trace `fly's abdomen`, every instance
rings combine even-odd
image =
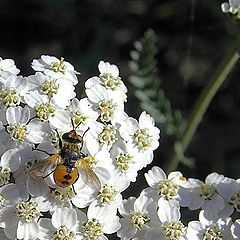
[[[66,187],[71,185],[75,183],[79,176],[77,168],[75,168],[75,167],[71,169],[67,166],[63,164],[58,164],[53,174],[54,180],[56,184],[60,187]]]

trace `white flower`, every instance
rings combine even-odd
[[[154,200],[145,196],[141,196],[136,199],[135,197],[130,197],[128,200],[124,200],[122,205],[119,209],[120,214],[124,217],[120,219],[121,225],[121,227],[117,233],[117,236],[124,240],[131,239],[145,239],[145,234],[148,229],[153,227],[159,225],[159,221],[157,217],[156,210],[157,212],[157,203],[153,201]]]
[[[9,146],[15,147],[24,143],[28,143],[31,144],[36,143],[40,143],[46,136],[46,130],[47,126],[43,123],[40,122],[35,119],[31,121],[30,114],[30,110],[27,106],[23,108],[19,106],[17,107],[9,107],[6,111],[6,116],[7,124],[5,128],[6,130],[2,129],[1,131],[6,131],[7,134],[4,135],[8,138],[4,138],[5,144],[9,149]]]
[[[69,128],[71,121],[70,122],[70,117],[68,112],[63,110],[56,106],[53,102],[49,101],[48,97],[45,95],[40,94],[37,90],[33,91],[32,91],[24,96],[24,98],[27,104],[31,107],[35,109],[35,112],[38,119],[45,122],[49,122],[54,128],[63,129]]]
[[[61,58],[60,60],[55,57],[46,55],[42,55],[40,59],[34,59],[32,63],[32,68],[36,71],[44,72],[45,74],[53,77],[57,79],[59,78],[63,78],[72,82],[73,85],[76,85],[78,82],[78,78],[77,80],[76,74],[79,74],[69,62],[64,61],[64,58]]]
[[[18,239],[31,240],[37,239],[37,237],[39,229],[38,222],[37,222],[40,216],[42,215],[38,209],[38,207],[37,203],[31,200],[29,201],[20,201],[14,206],[7,206],[0,210],[0,227],[4,228],[4,229],[6,236],[12,239],[17,237]]]
[[[19,69],[16,68],[14,60],[10,59],[2,59],[0,56],[0,77],[6,78],[10,76],[11,75],[16,75],[20,72]]]
[[[139,122],[136,120],[132,118],[128,118],[123,121],[119,130],[121,135],[124,140],[131,143],[137,149],[141,152],[148,151],[152,151],[156,149],[159,145],[158,141],[160,132],[158,128],[153,125],[155,125],[154,120],[151,116],[144,111],[145,112],[142,112],[139,118]]]
[[[63,188],[54,186],[54,189],[52,185],[52,189],[45,194],[41,196],[33,197],[34,201],[38,203],[39,206],[41,206],[41,211],[47,212],[48,211],[51,213],[55,212],[57,209],[61,209],[65,207],[70,208],[72,208],[73,204],[72,205],[72,200],[75,198],[76,194],[73,190],[71,186]]]
[[[210,220],[216,218],[218,213],[224,208],[224,200],[222,196],[217,192],[217,187],[220,182],[224,181],[225,177],[216,173],[210,173],[206,178],[205,183],[197,179],[188,178],[188,182],[190,183],[191,187],[191,191],[189,191],[190,195],[189,197],[189,201],[187,205],[188,206],[190,210],[195,210],[201,208],[204,210],[203,212],[206,218]]]
[[[146,233],[146,239],[153,240],[185,240],[186,238],[186,228],[182,222],[180,221],[180,217],[181,217],[179,208],[172,204],[171,208],[171,210],[166,202],[161,200],[161,203],[158,210],[158,215],[160,220],[160,224],[159,225],[149,229]]]
[[[230,13],[235,15],[236,14],[239,19],[240,15],[240,1],[238,0],[229,0],[229,2],[225,2],[221,4],[221,8],[224,13]]]
[[[5,107],[13,106],[17,106],[23,101],[22,99],[25,94],[26,94],[27,90],[27,79],[20,76],[11,75],[6,79],[0,79],[0,84],[1,88],[0,93],[0,104]]]
[[[73,98],[68,108],[69,111],[71,112],[73,121],[75,128],[85,131],[93,124],[94,124],[98,117],[98,113],[92,108],[92,105],[87,98],[84,98],[80,100],[76,99],[78,98]]]
[[[124,105],[121,99],[116,96],[113,97],[105,88],[100,85],[97,85],[90,88],[86,89],[86,94],[90,101],[92,102],[93,106],[92,108],[97,112],[99,116],[99,120],[103,123],[107,123],[109,122],[113,123],[121,121],[125,116],[124,111]]]
[[[47,240],[56,239],[62,239],[77,240],[81,239],[79,235],[78,237],[78,233],[80,230],[81,222],[85,220],[86,218],[85,214],[82,212],[78,210],[71,209],[64,207],[62,208],[58,208],[53,214],[51,219],[45,218],[40,219],[39,224],[39,231],[38,238],[41,239],[49,239]]]
[[[147,196],[152,198],[157,201],[166,201],[167,206],[168,204],[170,208],[173,205],[177,206],[181,205],[181,199],[185,197],[184,196],[179,194],[181,189],[188,186],[188,183],[181,173],[176,171],[177,172],[171,172],[167,177],[163,170],[156,166],[144,174],[147,182],[150,187],[143,190],[141,194],[142,195],[147,195]],[[159,205],[161,203],[160,202],[157,204]]]
[[[93,77],[89,79],[85,82],[85,86],[86,88],[90,88],[99,85],[103,86],[109,93],[109,95],[111,95],[115,98],[122,99],[120,100],[124,101],[128,100],[126,95],[127,89],[126,87],[119,76],[119,71],[116,65],[113,65],[108,62],[100,61],[98,67],[100,73],[99,77]]]
[[[199,217],[199,221],[192,221],[188,223],[187,234],[186,233],[187,238],[193,240],[214,239],[224,239],[229,240],[233,239],[233,237],[230,230],[231,226],[232,223],[231,218],[221,219],[221,218],[216,221],[208,221],[203,217],[203,213],[201,210]]]
[[[11,149],[7,151],[2,155],[0,163],[0,186],[4,185],[10,182],[10,173],[13,172],[14,172],[20,167],[21,163],[21,158],[18,152],[18,149]]]
[[[71,82],[64,79],[65,78],[60,78],[56,79],[53,77],[44,74],[40,72],[38,72],[34,75],[32,75],[27,78],[28,80],[28,86],[29,90],[34,91],[32,90],[37,90],[42,94],[48,96],[49,100],[51,99],[52,102],[59,107],[63,109],[70,104],[70,100],[76,96],[76,94],[74,91],[74,87],[71,83]]]
[[[144,164],[143,163],[144,159],[142,155],[144,154],[139,154],[131,145],[120,139],[113,145],[113,146],[110,153],[113,160],[113,163],[117,172],[123,176],[124,176],[130,181],[135,182],[136,180],[138,170],[140,170]]]
[[[112,178],[105,183],[97,194],[96,199],[95,201],[90,204],[96,208],[100,208],[101,211],[105,211],[109,213],[115,213],[117,212],[117,208],[122,204],[122,197],[121,192],[125,190],[129,185],[129,181],[128,180],[113,172],[112,174]]]
[[[97,149],[105,149],[110,150],[114,143],[119,139],[119,135],[118,128],[113,125],[109,124],[105,124],[97,123],[93,125],[92,124],[89,130],[86,133],[84,137],[85,142],[87,146],[91,146],[92,145],[96,146]]]
[[[92,205],[90,205],[88,209],[87,216],[87,221],[83,222],[82,227],[82,229],[79,234],[83,240],[88,239],[105,240],[109,239],[103,234],[111,234],[115,232],[120,228],[119,217],[114,214],[108,213],[102,209],[98,208],[94,208],[96,207]]]
[[[240,212],[240,182],[233,179],[227,178],[225,178],[223,182],[222,180],[217,186],[217,190],[222,197],[223,197],[225,201],[225,205],[223,209],[220,211],[219,215],[222,217],[228,217],[232,215],[235,209],[236,212]]]

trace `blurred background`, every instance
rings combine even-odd
[[[239,32],[239,26],[226,15],[221,12],[220,4],[224,1],[214,0],[188,0],[184,1],[180,0],[124,0],[118,1],[108,0],[0,0],[0,57],[5,58],[13,58],[20,69],[22,75],[32,74],[31,64],[32,58],[39,58],[43,53],[59,57],[63,56],[65,60],[71,62],[81,74],[77,88],[79,98],[83,92],[83,85],[86,79],[98,73],[97,65],[100,60],[108,61],[117,65],[120,69],[120,75],[129,89],[126,110],[129,115],[138,118],[144,105],[136,94],[136,87],[129,81],[135,74],[129,63],[134,57],[134,42],[143,38],[144,34],[149,28],[155,32],[153,43],[156,49],[153,55],[155,61],[154,76],[156,76],[155,83],[159,89],[170,102],[172,111],[179,110],[183,119],[187,119],[195,100],[216,70],[218,65],[225,55]],[[178,165],[178,170],[182,171],[187,177],[195,177],[203,180],[209,173],[216,171],[230,177],[238,178],[240,169],[240,69],[238,64],[211,103],[184,156],[194,159],[196,165],[191,168],[183,164]],[[155,158],[151,166],[147,170],[156,165],[164,168],[168,163],[169,155],[172,150],[176,136],[168,131],[162,121],[158,121],[158,125],[161,129],[161,143],[159,148],[155,153]],[[140,174],[139,179],[126,191],[125,196],[136,195],[146,186],[143,176],[145,169]]]

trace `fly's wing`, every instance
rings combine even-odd
[[[89,166],[88,162],[82,158],[81,158],[77,161],[76,166],[78,168],[80,177],[81,177],[85,184],[92,188],[94,190],[98,190],[98,192],[101,188],[101,183],[98,177],[94,172]]]
[[[58,153],[51,156],[45,160],[42,161],[31,167],[28,173],[29,173],[30,176],[34,178],[43,177],[49,173],[49,172],[54,170],[59,162],[60,160],[60,154]]]

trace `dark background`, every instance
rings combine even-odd
[[[39,58],[43,53],[59,57],[63,57],[74,65],[76,69],[82,73],[79,79],[80,83],[77,88],[79,98],[83,90],[83,83],[88,77],[98,74],[97,65],[100,60],[108,61],[119,66],[121,76],[129,89],[126,112],[137,119],[141,111],[139,103],[134,96],[128,78],[131,74],[128,64],[130,57],[129,53],[133,48],[134,41],[139,40],[147,29],[152,28],[155,32],[158,38],[159,53],[157,57],[161,84],[174,109],[179,109],[184,117],[187,117],[194,102],[202,89],[216,70],[219,63],[229,49],[239,30],[239,26],[226,15],[221,12],[220,4],[224,1],[215,0],[189,1],[177,0],[173,1],[161,0],[123,0],[119,1],[105,0],[0,0],[0,56],[4,58],[13,58],[24,76],[34,72],[30,66],[32,58]],[[203,180],[209,173],[216,171],[235,178],[239,178],[240,138],[240,73],[238,64],[224,85],[217,94],[206,113],[185,155],[194,158],[196,162],[196,166],[193,170],[181,165],[177,168],[188,177],[196,177]],[[161,126],[161,145],[155,156],[153,164],[161,167],[166,164],[173,140],[164,133],[164,127]],[[126,192],[125,196],[137,195],[146,184],[142,177],[146,169],[140,175],[140,179]],[[187,76],[185,71],[186,63],[186,56],[191,51],[191,72]]]

